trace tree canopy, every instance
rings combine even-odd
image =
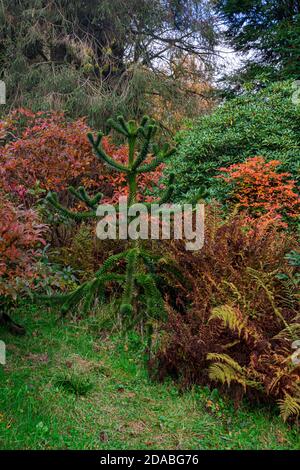
[[[147,95],[165,95],[171,92],[173,96],[180,95],[180,89],[176,88],[175,69],[178,64],[182,64],[187,56],[195,59],[194,73],[203,80],[207,78],[212,66],[216,36],[214,29],[214,17],[208,0],[154,0],[150,2],[143,0],[92,0],[80,1],[54,0],[50,1],[40,0],[2,0],[0,7],[0,56],[1,78],[7,82],[8,105],[29,104],[36,108],[65,108],[76,115],[90,114],[92,118],[97,115],[103,115],[103,120],[118,112],[133,115],[142,114]]]
[[[252,78],[262,68],[269,66],[271,69],[266,68],[270,76],[270,71],[279,78],[282,77],[299,77],[300,69],[300,0],[216,0],[216,7],[221,16],[226,27],[226,34],[227,38],[236,51],[244,53],[251,53],[248,61],[252,66]]]

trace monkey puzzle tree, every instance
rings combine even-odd
[[[72,292],[51,297],[51,303],[62,304],[62,314],[66,314],[68,311],[82,306],[83,313],[87,313],[97,299],[104,299],[106,283],[118,283],[123,289],[120,312],[129,322],[133,322],[135,292],[141,292],[146,306],[146,314],[148,318],[158,318],[164,314],[164,306],[162,296],[157,285],[158,276],[156,268],[158,263],[163,264],[168,271],[168,263],[161,257],[147,250],[136,240],[129,243],[128,249],[107,259],[91,280],[84,283]],[[128,145],[128,159],[127,164],[121,164],[106,153],[101,143],[104,134],[100,132],[95,138],[92,134],[87,134],[96,155],[112,169],[125,175],[128,186],[128,208],[135,204],[138,190],[138,176],[142,173],[152,172],[176,151],[167,144],[161,148],[152,142],[158,128],[153,120],[146,116],[142,120],[139,126],[133,121],[126,122],[120,115],[116,121],[111,119],[107,122],[109,129],[115,130],[127,139]],[[69,190],[76,199],[85,204],[88,210],[75,212],[61,205],[56,193],[50,192],[46,199],[55,209],[66,217],[79,221],[96,218],[98,205],[102,198],[101,192],[91,198],[84,187],[74,188],[70,186]],[[160,200],[155,204],[163,204],[169,201],[173,191],[174,174],[171,174],[168,185]],[[149,163],[147,158],[150,154],[154,155]],[[147,207],[151,207],[151,203],[146,203]],[[123,265],[123,269],[119,266],[120,261]]]

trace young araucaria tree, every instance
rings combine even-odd
[[[66,314],[70,310],[80,307],[85,314],[91,309],[97,299],[103,299],[106,283],[117,283],[123,288],[123,294],[120,309],[121,314],[130,324],[133,320],[135,294],[140,291],[145,302],[143,310],[143,317],[152,318],[158,318],[164,316],[164,306],[162,296],[157,285],[156,265],[162,258],[144,249],[138,241],[128,242],[128,249],[119,254],[109,257],[95,274],[92,279],[82,284],[73,292],[52,297],[52,303],[62,304],[62,314]],[[97,157],[114,170],[125,174],[128,186],[128,208],[136,203],[138,188],[138,177],[141,173],[152,172],[176,151],[167,144],[161,148],[152,142],[157,130],[155,122],[147,117],[144,117],[139,126],[133,121],[126,122],[122,117],[118,117],[116,121],[108,120],[108,126],[124,136],[128,142],[128,161],[126,165],[119,163],[106,153],[101,144],[104,135],[100,132],[96,138],[91,134],[87,134]],[[83,187],[76,189],[70,186],[69,190],[73,196],[86,205],[87,210],[83,212],[74,212],[64,207],[60,204],[56,193],[48,193],[47,198],[48,202],[59,212],[65,216],[79,221],[96,218],[97,208],[103,195],[99,193],[91,198]],[[154,203],[161,204],[169,202],[173,189],[173,174],[161,199]],[[125,272],[120,272],[118,265],[121,260],[125,261]],[[149,155],[153,155],[152,160],[147,164],[146,160]],[[152,203],[147,203],[148,208]]]

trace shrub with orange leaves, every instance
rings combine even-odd
[[[27,210],[14,206],[1,192],[0,197],[0,218],[1,222],[0,227],[0,296],[6,296],[15,298],[22,281],[30,278],[33,274],[33,268],[36,252],[37,244],[44,243],[43,236],[46,226],[39,223],[36,213],[32,210]]]
[[[299,217],[300,211],[300,198],[297,192],[296,184],[289,173],[283,173],[278,171],[278,167],[282,164],[280,161],[274,160],[267,162],[261,155],[248,159],[243,163],[231,165],[229,168],[219,168],[223,174],[217,176],[233,187],[229,197],[231,202],[235,203],[243,210],[247,210],[252,216],[257,217],[269,215],[277,218],[282,216]]]
[[[82,185],[91,190],[102,191],[106,197],[106,202],[115,202],[119,196],[126,194],[126,184],[120,175],[115,175],[96,158],[86,136],[91,130],[83,118],[69,123],[62,113],[45,112],[33,113],[27,109],[16,110],[1,123],[1,133],[4,144],[0,149],[0,186],[7,192],[14,194],[24,202],[29,191],[38,183],[40,188],[47,191],[53,190],[57,192],[64,191],[71,185],[76,187]],[[125,145],[118,148],[111,143],[108,138],[103,138],[103,145],[106,152],[121,162],[125,161],[128,150]],[[156,172],[154,176],[148,174],[140,176],[140,186],[143,190],[147,189],[151,190],[158,182],[161,176],[162,166]]]

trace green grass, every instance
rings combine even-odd
[[[197,388],[182,394],[171,381],[161,384],[149,381],[145,364],[142,342],[137,334],[133,333],[124,338],[117,334],[110,336],[104,334],[95,318],[73,322],[69,319],[62,322],[53,314],[33,306],[23,306],[16,311],[14,318],[27,327],[27,337],[15,338],[1,328],[0,337],[7,345],[7,363],[5,367],[0,366],[0,449],[7,449],[219,449],[300,449],[299,435],[296,428],[284,424],[274,411],[262,407],[253,409],[245,405],[236,412],[230,402],[225,402],[216,391]]]

